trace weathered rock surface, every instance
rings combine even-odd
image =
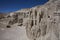
[[[20,26],[21,27],[21,26],[24,26],[26,30],[26,34],[29,39],[29,40],[60,40],[60,0],[51,0],[45,4],[40,6],[36,6],[36,7],[28,8],[28,9],[21,9],[22,10],[16,11],[16,12],[13,12],[9,14],[8,16],[6,16],[6,18],[3,19],[0,19],[2,21],[0,22],[0,27],[6,28],[7,27],[7,28],[10,28],[13,27],[13,25],[17,24],[17,26]],[[5,24],[4,24],[5,23]],[[5,25],[5,26],[4,26]]]

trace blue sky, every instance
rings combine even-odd
[[[30,8],[37,5],[41,5],[47,2],[49,0],[0,0],[0,12],[11,12],[25,8]]]

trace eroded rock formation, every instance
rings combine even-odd
[[[10,26],[12,27],[12,25],[16,24],[17,23],[19,24],[17,26],[23,26],[26,27],[26,34],[28,38],[31,40],[60,40],[60,0],[51,0],[45,4],[40,6],[36,6],[36,7],[28,8],[28,9],[23,9],[15,12],[10,13],[5,19],[2,20],[7,22],[6,24],[7,27],[10,28]],[[7,19],[5,20],[5,19]],[[0,19],[1,20],[1,19]],[[7,21],[6,20],[7,20]],[[8,25],[8,26],[7,25]]]

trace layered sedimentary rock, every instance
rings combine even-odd
[[[27,35],[27,37],[29,38],[29,40],[60,40],[60,0],[51,0],[45,4],[40,6],[36,6],[37,7],[27,8],[27,9],[23,9],[18,11],[10,13],[8,16],[6,16],[6,18],[3,19],[3,21],[6,21],[6,27],[10,28],[10,27],[12,27],[12,25],[16,24],[17,23],[18,23],[17,26],[24,26],[26,28],[26,35]],[[0,19],[1,21],[2,19]],[[7,21],[6,20],[7,20]],[[3,22],[4,23],[4,22]],[[2,24],[2,23],[1,23]]]

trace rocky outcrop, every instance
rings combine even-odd
[[[6,26],[10,28],[10,25],[12,28],[12,24],[13,25],[17,23],[19,24],[16,26],[22,26],[26,27],[26,33],[27,37],[31,40],[60,40],[60,0],[50,0],[50,1],[43,5],[30,8],[26,9],[22,9],[18,11],[10,13],[8,17],[7,15],[7,21],[8,19],[7,24]],[[9,26],[7,26],[8,24]],[[4,21],[5,21],[5,20],[4,19]]]

